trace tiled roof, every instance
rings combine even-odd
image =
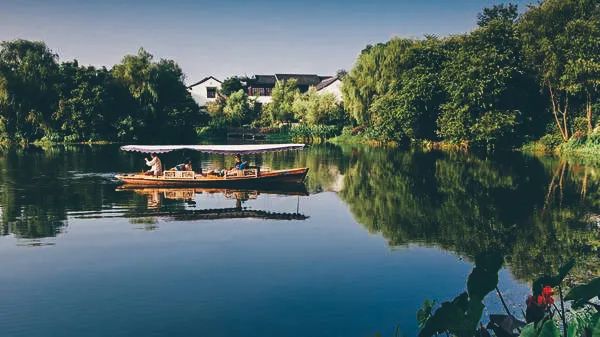
[[[255,84],[264,85],[274,85],[276,82],[276,77],[273,75],[256,75],[248,81],[249,85],[257,85]]]
[[[330,85],[339,79],[337,78],[339,77],[330,77],[323,80],[319,83],[316,86],[317,91],[322,89]]]
[[[276,79],[279,81],[286,81],[290,79],[296,79],[298,83],[296,84],[307,86],[316,85],[320,82],[322,81],[321,77],[315,74],[275,74]]]
[[[216,78],[212,76],[208,76],[197,82],[188,86],[187,88],[189,89],[200,84],[201,84],[210,79],[214,79],[216,81],[220,83],[222,83],[221,81]]]
[[[248,86],[264,86],[269,85],[274,86],[277,81],[286,81],[292,79],[296,79],[299,86],[316,86],[324,81],[334,78],[330,76],[321,76],[314,74],[281,74],[279,73],[274,75],[254,75],[252,78],[248,79]]]

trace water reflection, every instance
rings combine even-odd
[[[139,156],[121,152],[114,146],[86,146],[39,148],[6,152],[0,156],[0,200],[1,214],[0,233],[26,239],[33,239],[56,236],[68,225],[69,219],[119,217],[129,218],[139,222],[155,223],[156,219],[189,220],[249,217],[257,218],[302,220],[310,216],[310,208],[303,213],[286,210],[265,210],[243,207],[245,202],[266,194],[290,196],[333,190],[347,204],[354,218],[371,232],[380,233],[394,246],[418,243],[437,246],[472,258],[493,249],[505,256],[514,274],[521,279],[532,279],[538,273],[552,271],[568,257],[575,257],[585,261],[598,258],[600,251],[598,224],[600,217],[600,170],[596,167],[550,158],[537,158],[514,153],[486,157],[456,153],[409,151],[326,145],[315,145],[302,152],[273,153],[249,159],[273,168],[305,166],[311,169],[304,191],[284,189],[278,191],[149,189],[124,191],[117,188],[112,177],[116,171],[136,171],[141,166]],[[228,158],[214,155],[193,154],[195,165],[205,167],[225,165]],[[197,195],[214,195],[233,202],[226,207],[205,209],[197,199]],[[600,272],[596,264],[588,263],[591,273]],[[167,155],[163,160],[167,163],[181,159]]]
[[[460,154],[434,152],[430,153],[360,150],[353,149],[356,157],[344,178],[344,187],[339,195],[349,206],[355,217],[371,231],[383,233],[391,245],[404,245],[415,241],[435,245],[472,257],[485,252],[495,251],[507,257],[513,273],[520,278],[532,279],[535,273],[553,272],[568,257],[597,257],[600,252],[598,227],[593,221],[600,213],[598,189],[598,169],[550,159],[543,160],[518,154],[510,154],[486,159]]]
[[[263,190],[251,189],[228,189],[206,188],[138,188],[131,186],[119,186],[116,191],[131,192],[147,198],[147,210],[141,211],[131,211],[117,217],[139,218],[146,217],[158,217],[178,221],[205,220],[255,218],[269,220],[304,220],[309,217],[299,212],[299,198],[296,212],[276,212],[264,210],[252,209],[242,206],[245,201],[258,199],[260,195],[270,194],[280,196],[305,196],[309,194],[303,185],[294,184],[292,185],[280,185],[278,189],[267,189]],[[228,207],[201,209],[190,209],[203,206],[194,198],[200,194],[217,195],[225,199],[231,200],[235,203]],[[93,215],[87,214],[70,214],[82,218],[107,217],[102,214]]]

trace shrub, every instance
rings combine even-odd
[[[559,146],[563,142],[562,138],[559,134],[555,133],[551,133],[545,135],[540,138],[539,142],[547,149],[553,149]]]
[[[515,132],[515,128],[517,124],[517,117],[518,113],[515,111],[492,111],[483,114],[471,127],[472,139],[475,144],[491,149],[499,145],[509,145],[512,141],[513,136]]]
[[[316,140],[321,140],[334,137],[340,133],[340,127],[332,125],[314,125],[300,124],[293,127],[289,130],[290,137],[293,139]]]

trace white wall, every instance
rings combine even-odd
[[[256,99],[256,101],[262,104],[266,104],[271,102],[272,101],[272,97],[270,96],[254,96]]]
[[[330,93],[334,95],[335,96],[337,101],[340,102],[342,101],[342,97],[341,88],[342,81],[338,79],[335,80],[335,81],[326,87],[318,91],[318,93]]]
[[[193,98],[200,107],[204,106],[208,103],[216,100],[216,98],[207,98],[207,87],[214,87],[218,90],[222,89],[221,88],[221,83],[213,78],[210,78],[204,82],[189,89],[191,94]]]

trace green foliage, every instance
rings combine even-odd
[[[326,139],[331,138],[339,134],[339,127],[334,125],[317,125],[299,124],[294,126],[289,129],[289,134],[292,139],[305,140],[309,141],[316,140],[322,140]]]
[[[142,49],[135,55],[128,55],[110,71],[104,68],[82,67],[75,61],[58,64],[58,57],[49,50],[44,43],[21,40],[0,43],[0,141],[30,142],[34,141],[73,142],[108,140],[130,141],[135,140],[176,142],[195,137],[194,128],[205,119],[185,87],[183,72],[172,60],[153,61],[152,55]]]
[[[519,336],[522,337],[561,337],[560,331],[553,320],[546,320],[537,324],[535,323],[530,323],[526,325]]]
[[[510,145],[514,143],[520,115],[518,111],[523,111],[527,108],[526,99],[520,91],[526,83],[526,79],[522,76],[524,69],[520,53],[520,44],[511,20],[493,19],[467,36],[454,38],[457,47],[452,50],[450,60],[445,63],[442,73],[442,81],[449,100],[442,105],[442,115],[438,121],[438,135],[443,139],[453,142],[468,142],[481,146],[492,148],[498,145]]]
[[[233,76],[233,77],[226,78],[221,84],[220,93],[226,97],[241,90],[244,90],[244,87],[242,83],[242,79],[241,78],[237,76]]]
[[[586,303],[593,298],[600,295],[600,278],[596,278],[587,284],[577,286],[571,289],[569,293],[565,296],[565,300],[574,300],[574,306],[581,306]]]
[[[433,312],[433,307],[437,304],[433,301],[426,299],[423,304],[421,308],[417,311],[417,321],[420,328],[422,328],[431,317]]]
[[[565,142],[571,137],[572,118],[585,110],[590,130],[593,117],[591,107],[598,98],[598,86],[600,79],[600,8],[596,0],[546,0],[528,10],[523,16],[518,25],[524,53],[529,65],[536,75],[541,86],[547,91],[550,101],[556,124]]]
[[[0,42],[0,130],[4,141],[29,141],[41,138],[47,132],[53,128],[52,121],[52,115],[57,105],[59,74],[58,56],[51,51],[43,42],[36,42],[24,40],[16,40]]]
[[[509,3],[510,4],[505,4],[495,5],[489,8],[484,8],[482,13],[478,14],[477,18],[477,22],[478,26],[482,27],[487,25],[492,22],[498,20],[507,21],[512,23],[517,19],[518,15],[518,9],[517,5]]]
[[[266,110],[272,122],[288,122],[292,120],[293,116],[293,103],[296,96],[299,92],[297,85],[297,80],[293,79],[288,80],[277,81],[272,91],[272,101],[268,105]]]
[[[334,95],[330,93],[318,94],[315,88],[311,88],[304,94],[297,93],[292,104],[292,110],[296,119],[309,125],[316,125],[320,124],[331,125],[342,125],[344,122],[344,113],[343,109],[338,103]]]
[[[105,139],[112,139],[116,136],[114,125],[117,117],[126,113],[128,93],[123,87],[118,85],[107,69],[97,69],[93,67],[82,67],[75,61],[61,64],[61,82],[59,88],[59,96],[58,107],[52,118],[57,122],[57,132],[63,137],[57,141],[73,142],[86,141],[95,141]]]
[[[225,104],[225,100],[223,97],[219,96],[216,100],[208,102],[205,107],[207,113],[210,118],[216,118],[223,117],[224,112],[223,111],[224,106]]]
[[[111,72],[117,81],[128,89],[135,102],[136,109],[132,110],[129,115],[121,116],[117,126],[117,133],[122,140],[144,140],[178,142],[195,137],[195,127],[204,119],[199,108],[190,95],[184,83],[184,76],[182,70],[174,61],[168,60],[153,61],[153,56],[141,48],[136,55],[128,55],[124,57],[121,63],[114,66]]]
[[[374,139],[399,141],[406,139],[434,138],[435,123],[444,95],[439,79],[442,66],[446,58],[446,51],[441,41],[433,36],[424,40],[392,39],[388,43],[365,49],[359,57],[355,66],[344,79],[342,89],[345,107],[358,124],[369,125],[369,133]]]
[[[223,112],[228,120],[233,124],[241,125],[246,118],[250,111],[250,107],[248,101],[248,95],[241,89],[231,94],[226,98],[225,104],[223,108]]]
[[[560,285],[563,281],[567,275],[573,268],[575,264],[575,260],[571,259],[560,268],[557,275],[550,276],[546,275],[542,276],[534,281],[532,285],[532,292],[534,296],[539,296],[542,292],[542,288],[545,286],[556,287]]]
[[[570,138],[574,126],[573,117],[580,116],[586,120],[585,128],[590,134],[594,121],[593,110],[598,107],[600,83],[600,8],[594,0],[548,0],[529,8],[519,20],[517,5],[503,4],[484,9],[478,17],[478,28],[467,34],[440,39],[434,37],[418,40],[394,38],[387,42],[368,46],[361,52],[354,66],[344,79],[342,88],[345,107],[356,123],[369,127],[368,136],[378,140],[442,140],[449,143],[468,144],[489,149],[514,147],[540,136],[548,123],[555,123],[555,130],[564,142]],[[542,114],[545,109],[555,112],[556,122],[551,116]],[[539,94],[543,90],[552,100]]]

